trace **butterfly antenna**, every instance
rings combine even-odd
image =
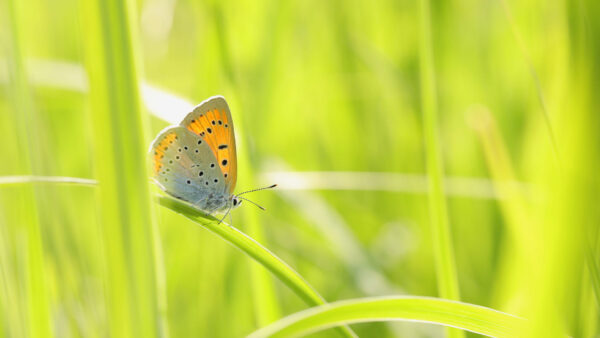
[[[239,197],[239,195],[236,197],[239,198],[243,200],[247,201],[253,204],[259,208],[264,211],[265,210],[266,210],[265,208],[254,202],[248,199],[243,197]]]
[[[254,189],[243,192],[235,196],[237,196],[238,197],[244,194],[259,191],[274,188],[278,185],[277,184],[273,184],[273,185],[266,187]]]

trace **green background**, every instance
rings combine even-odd
[[[245,255],[206,229],[154,203],[151,197],[159,191],[148,183],[145,156],[150,140],[169,123],[150,112],[159,111],[175,123],[186,113],[155,94],[139,96],[137,86],[150,85],[194,105],[215,94],[227,98],[236,127],[239,159],[237,192],[275,183],[279,188],[246,196],[267,208],[265,213],[247,203],[232,213],[233,225],[254,238],[291,266],[328,301],[396,294],[453,298],[528,318],[536,336],[568,334],[574,337],[597,337],[599,315],[600,121],[597,99],[600,88],[599,2],[593,1],[469,1],[255,1],[150,0],[133,2],[89,0],[74,1],[2,0],[0,10],[0,271],[0,337],[155,337],[241,337],[282,317],[307,308],[301,298]],[[357,324],[351,327],[361,337],[429,337],[445,335],[436,325],[398,322]],[[22,183],[22,175],[96,178],[100,184]],[[436,189],[436,170],[445,176]]]

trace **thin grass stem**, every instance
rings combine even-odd
[[[434,70],[430,12],[430,5],[429,0],[421,0],[419,9],[420,15],[421,37],[420,60],[421,97],[423,116],[423,122],[429,190],[429,206],[433,240],[437,280],[439,293],[441,297],[453,300],[459,300],[459,288],[446,201],[443,182],[444,178],[444,172],[438,131],[436,89]],[[460,337],[464,336],[462,332],[448,328],[448,335],[454,337]]]

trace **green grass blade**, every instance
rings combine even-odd
[[[169,197],[159,196],[158,199],[160,204],[206,228],[236,247],[262,265],[266,268],[291,289],[310,306],[322,305],[326,303],[322,296],[293,269],[275,255],[258,243],[252,238],[246,235],[235,228],[224,223],[219,224],[219,220],[211,216],[207,216],[202,212],[187,204],[178,200]],[[355,335],[348,327],[340,327],[340,332],[349,337],[354,337]]]
[[[429,0],[420,0],[421,36],[420,63],[421,92],[427,168],[429,183],[429,204],[431,221],[438,288],[441,297],[455,300],[459,300],[459,288],[454,256],[443,181],[444,172],[438,132],[436,90],[435,77],[434,73]],[[455,337],[462,337],[461,333],[455,330],[448,330],[448,334]]]
[[[302,311],[288,316],[273,324],[252,333],[248,338],[277,337],[297,337],[337,325],[344,324],[380,321],[401,321],[424,322],[458,328],[480,334],[495,337],[514,337],[519,336],[519,329],[525,321],[509,314],[488,308],[470,304],[427,297],[376,297],[336,302]]]
[[[21,311],[26,314],[22,316],[26,324],[13,322],[7,323],[7,333],[16,333],[26,328],[26,336],[35,338],[52,336],[51,314],[46,279],[43,242],[39,219],[39,196],[33,187],[25,187],[12,197],[19,219],[14,225],[17,231],[17,237],[11,240],[18,240],[17,258],[19,258],[16,271],[21,270],[16,283],[6,282],[2,284],[11,287],[6,293],[13,293],[20,296],[9,295],[13,299],[22,298],[21,304],[4,304],[6,311]],[[39,167],[41,154],[37,151],[35,135],[38,130],[38,117],[35,110],[34,97],[29,86],[25,60],[24,36],[23,31],[26,26],[28,9],[22,1],[10,0],[7,2],[8,48],[8,59],[11,65],[10,84],[10,92],[12,107],[12,115],[16,131],[16,145],[19,150],[19,156],[13,160],[17,171],[21,173],[35,173]],[[6,267],[0,271],[2,279],[16,281],[7,275],[10,271]],[[5,250],[4,244],[0,254],[13,256]],[[13,288],[17,283],[21,284],[17,288]]]
[[[94,139],[95,167],[99,184],[99,216],[103,238],[107,311],[110,336],[119,337],[158,337],[164,324],[160,319],[158,303],[160,298],[156,294],[155,255],[153,243],[153,212],[147,179],[145,125],[139,101],[134,28],[132,15],[135,11],[134,1],[102,0],[85,0],[82,7],[82,22],[84,26],[85,53],[91,99]]]
[[[279,307],[273,281],[269,273],[256,264],[253,264],[250,268],[251,277],[253,285],[253,294],[254,310],[258,326],[262,326],[281,318],[281,311]],[[250,210],[245,212],[245,218],[249,223],[249,233],[258,240],[264,241],[264,231],[260,228],[259,216],[251,213],[256,210]]]

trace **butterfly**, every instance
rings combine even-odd
[[[233,194],[237,178],[237,163],[234,127],[229,107],[224,97],[220,96],[213,96],[199,104],[183,120],[179,125],[167,127],[161,131],[152,143],[149,151],[152,161],[152,179],[164,191],[175,198],[180,199],[209,214],[220,213],[228,213],[232,209],[240,205],[242,200],[251,201],[239,196],[245,193],[270,188],[275,186],[243,192],[237,195]]]

